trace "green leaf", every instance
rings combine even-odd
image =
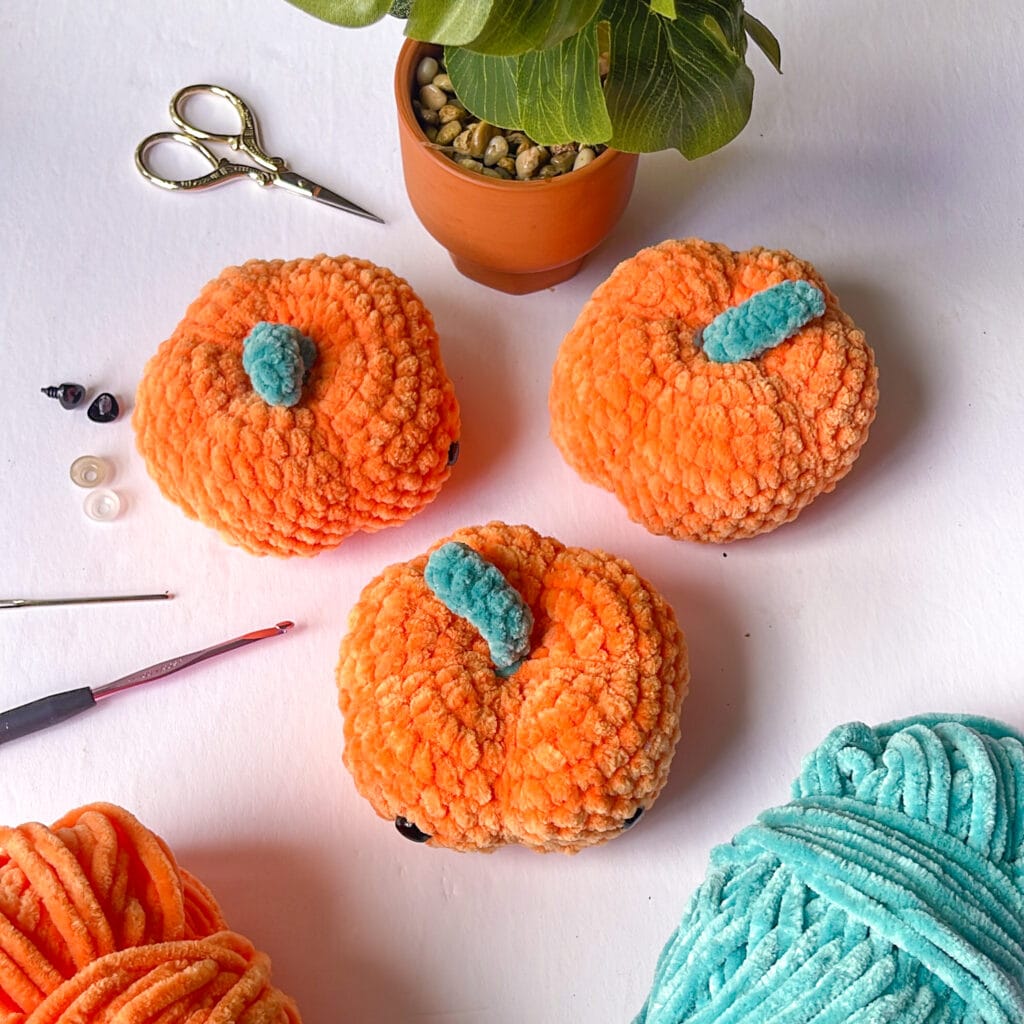
[[[573,141],[594,143],[606,141],[611,136],[612,127],[601,87],[598,59],[598,35],[596,21],[555,47],[525,54],[521,57],[517,83],[521,97],[531,97],[527,103],[520,100],[524,131],[537,142],[545,144]]]
[[[691,159],[711,152],[727,143],[741,131],[749,118],[753,91],[753,76],[744,61],[746,41],[740,0],[688,0],[678,7],[675,21],[662,17],[637,0],[604,0],[602,15],[610,21],[612,39],[609,74],[605,84],[605,97],[614,128],[610,145],[626,151],[643,152],[675,147]]]
[[[494,4],[494,0],[413,0],[404,34],[414,39],[446,45],[459,46],[467,44],[483,31]]]
[[[781,73],[781,50],[779,42],[772,32],[760,21],[748,12],[744,12],[743,19],[744,28],[749,36],[768,59],[777,72]]]
[[[503,128],[519,128],[519,104],[517,88],[518,59],[511,57],[500,57],[476,54],[456,46],[445,50],[445,64],[456,93],[467,109],[482,119]]]
[[[590,22],[600,6],[601,0],[518,0],[514,3],[504,1],[495,4],[489,19],[480,34],[466,45],[476,53],[496,55],[511,55],[524,53],[531,50],[543,50],[555,45],[572,36]]]
[[[446,50],[446,65],[456,92],[468,109],[479,117],[500,127],[520,129],[540,144],[547,145],[575,141],[594,143],[606,141],[611,135],[612,129],[602,92],[598,64],[598,23],[595,19],[582,30],[556,46],[518,56],[499,56],[479,54],[463,49]]]
[[[653,12],[667,18],[674,20],[677,15],[676,4],[675,0],[650,0],[650,7]]]
[[[387,14],[391,5],[391,0],[288,0],[296,7],[322,20],[345,27],[362,27],[378,21]]]
[[[395,18],[404,19],[408,18],[413,0],[393,0],[388,13]]]

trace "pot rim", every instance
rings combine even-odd
[[[479,187],[501,191],[512,189],[535,188],[568,188],[584,184],[588,176],[601,172],[608,164],[618,160],[637,160],[640,155],[607,148],[585,167],[553,178],[530,180],[503,180],[491,178],[461,167],[443,153],[436,149],[424,133],[413,111],[411,86],[417,57],[425,51],[435,53],[443,51],[443,46],[406,37],[400,48],[394,78],[395,99],[399,117],[435,163],[446,173],[455,176],[458,180],[471,182]]]

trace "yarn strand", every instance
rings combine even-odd
[[[658,961],[653,989],[635,1024],[1021,1024],[1024,1018],[1024,738],[1001,724],[970,717],[924,716],[872,730],[859,722],[839,727],[805,760],[791,803],[771,810],[711,855],[711,870]]]
[[[120,807],[97,803],[70,813],[50,828],[34,823],[14,828],[0,827],[0,1024],[299,1024],[298,1013],[290,1000],[270,984],[270,960],[243,937],[228,931],[215,901],[203,885],[179,868],[164,842]]]

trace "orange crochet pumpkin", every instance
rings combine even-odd
[[[517,842],[540,851],[573,851],[612,839],[650,807],[664,785],[679,733],[679,712],[689,681],[685,641],[668,604],[625,561],[601,552],[567,547],[526,527],[495,523],[462,530],[409,563],[393,565],[366,587],[351,614],[349,631],[342,643],[337,678],[345,735],[344,760],[361,794],[407,838],[462,851],[490,849]]]
[[[405,521],[435,498],[457,453],[459,415],[452,385],[445,372],[431,315],[405,281],[366,260],[323,257],[290,261],[255,261],[227,269],[205,287],[174,332],[149,362],[138,390],[133,420],[140,452],[164,495],[235,544],[255,554],[312,555],[333,547],[355,531],[370,532]]]
[[[738,253],[716,244],[694,239],[663,242],[620,264],[587,303],[557,354],[549,400],[553,439],[567,461],[584,479],[614,492],[634,519],[656,534],[717,543],[754,536],[791,520],[820,493],[830,491],[851,467],[867,437],[877,403],[877,374],[871,349],[812,266],[789,253],[758,248]],[[796,303],[804,315],[789,321],[779,302]],[[785,320],[776,334],[766,330]]]
[[[0,1024],[299,1024],[299,1015],[291,1000],[270,984],[270,961],[243,937],[227,930],[218,905],[207,889],[178,865],[164,842],[123,809],[109,804],[93,804],[68,813],[50,828],[32,822],[16,828],[0,826]]]

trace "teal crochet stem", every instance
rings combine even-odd
[[[713,850],[709,873],[661,955],[651,993],[635,1024],[1020,1024],[1024,1019],[1024,737],[1002,724],[974,717],[927,715],[871,729],[859,722],[838,727],[806,760],[789,804],[768,811],[727,845]]]
[[[811,320],[821,316],[825,310],[825,299],[820,289],[808,281],[783,281],[755,294],[739,305],[725,310],[703,329],[701,344],[708,359],[713,362],[730,363],[754,358],[792,336]]]
[[[310,339],[290,325],[261,321],[255,325],[243,341],[243,367],[249,377],[255,391],[270,405],[292,407],[301,399],[302,387],[317,357],[316,347]]]
[[[507,676],[512,674],[529,653],[533,618],[529,608],[518,592],[510,585],[498,568],[481,557],[475,550],[460,542],[448,542],[430,554],[424,573],[424,579],[431,591],[455,614],[465,618],[477,628],[488,644],[491,656],[499,675]]]

